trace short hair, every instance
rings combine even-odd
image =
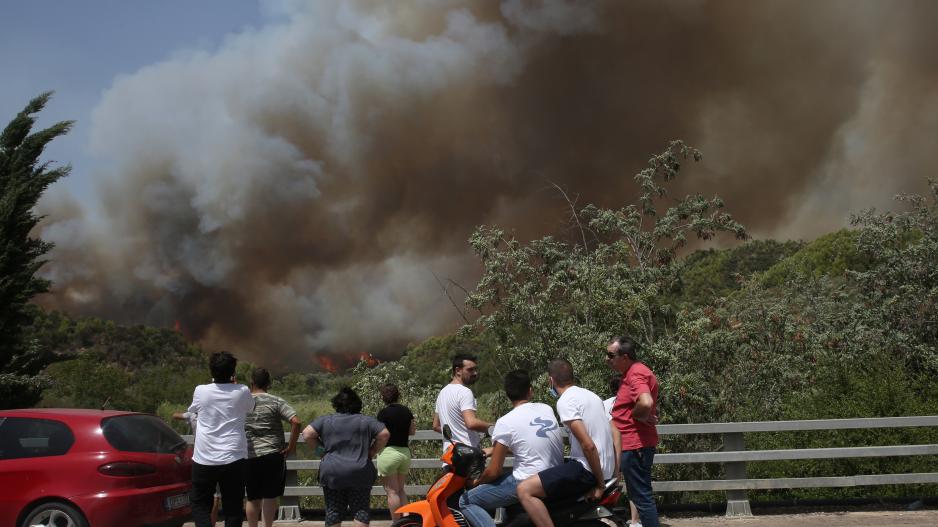
[[[209,366],[212,377],[215,382],[230,382],[231,378],[235,375],[237,364],[237,360],[230,352],[224,351],[213,352],[209,359]]]
[[[452,361],[452,365],[451,374],[455,375],[457,369],[463,367],[465,361],[479,362],[476,356],[471,354],[465,353],[459,353],[454,356]]]
[[[616,396],[620,387],[622,379],[622,374],[615,374],[610,377],[608,382],[609,392],[612,396]]]
[[[513,402],[526,399],[531,388],[531,384],[530,377],[527,371],[518,369],[510,372],[504,377],[504,389],[509,400]]]
[[[395,384],[391,383],[387,383],[379,388],[379,390],[382,400],[387,404],[397,403],[400,397],[400,393],[398,388]]]
[[[632,338],[626,335],[614,337],[610,342],[610,344],[614,343],[618,344],[618,348],[617,352],[619,356],[623,355],[627,356],[631,361],[638,361],[638,354],[640,350],[640,344]]]
[[[271,382],[271,377],[269,371],[264,368],[258,368],[253,371],[252,376],[252,383],[254,386],[263,390],[267,390],[270,386]]]
[[[331,403],[336,412],[348,414],[357,414],[361,412],[363,404],[361,399],[358,395],[352,388],[346,386],[341,388],[337,394],[331,399]]]
[[[548,376],[553,379],[555,383],[562,387],[568,386],[574,384],[575,380],[571,363],[565,359],[559,358],[550,362],[548,366]]]

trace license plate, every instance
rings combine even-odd
[[[185,507],[190,504],[189,495],[187,494],[181,494],[168,497],[164,500],[164,507],[168,510],[173,510]]]

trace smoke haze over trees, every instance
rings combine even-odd
[[[870,206],[889,207],[894,192],[921,191],[938,160],[931,144],[938,129],[933,29],[938,23],[938,6],[932,2],[653,2],[502,1],[296,2],[267,2],[273,13],[267,26],[233,35],[215,49],[185,52],[116,80],[93,114],[92,147],[105,162],[93,170],[101,201],[97,210],[59,199],[42,203],[49,217],[41,236],[57,245],[47,274],[56,287],[42,304],[75,313],[164,326],[175,324],[210,347],[227,346],[274,368],[318,366],[320,357],[368,352],[385,357],[426,336],[450,332],[461,322],[430,272],[471,286],[480,271],[465,242],[477,224],[499,224],[524,240],[552,231],[566,216],[567,206],[550,181],[578,196],[578,202],[613,208],[636,197],[632,177],[669,139],[681,137],[706,154],[671,194],[717,193],[755,238],[810,238],[846,225],[849,214]]]

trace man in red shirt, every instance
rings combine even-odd
[[[655,425],[657,421],[658,382],[653,372],[644,364],[638,361],[639,344],[628,336],[619,336],[611,340],[606,349],[606,360],[611,368],[621,373],[623,377],[611,413],[613,422],[620,433],[622,450],[620,468],[625,480],[629,497],[638,510],[642,527],[659,527],[658,515],[652,491],[651,469],[658,441],[658,436]]]

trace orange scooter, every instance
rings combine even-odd
[[[470,474],[477,474],[484,465],[484,454],[480,449],[460,443],[453,442],[450,427],[446,424],[443,428],[443,435],[451,444],[440,458],[445,464],[445,471],[428,490],[426,499],[410,503],[399,508],[394,512],[406,515],[394,521],[391,527],[470,527],[468,522],[456,505],[455,499],[465,487],[466,481]]]

